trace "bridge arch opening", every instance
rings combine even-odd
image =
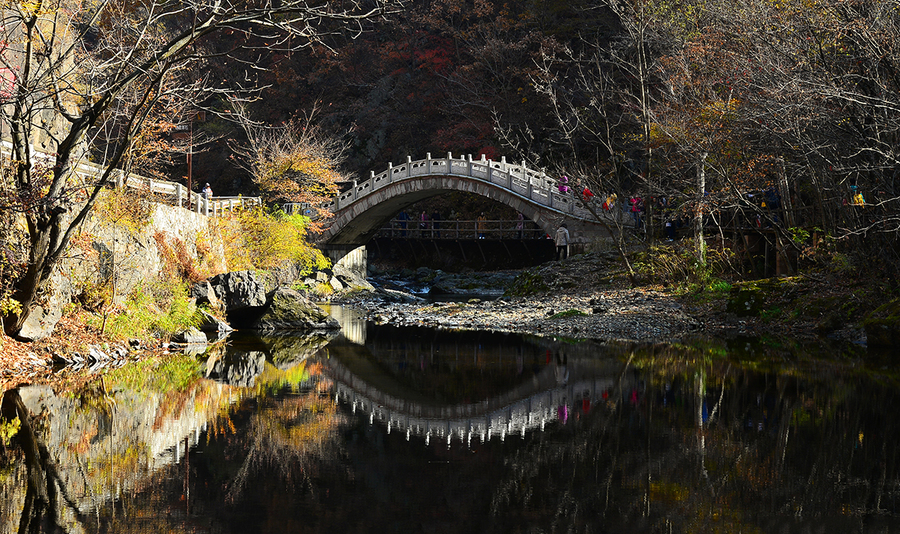
[[[408,158],[406,163],[397,167],[389,166],[388,170],[361,183],[356,182],[334,200],[332,210],[335,214],[326,230],[318,236],[317,242],[333,259],[358,272],[359,262],[353,268],[344,259],[349,253],[357,254],[387,222],[402,210],[419,202],[452,191],[465,192],[490,199],[521,213],[526,220],[531,220],[547,235],[553,235],[562,223],[567,223],[573,243],[578,246],[597,238],[604,233],[609,237],[607,226],[592,218],[591,213],[572,196],[558,190],[556,181],[542,173],[521,166],[487,160],[453,159],[449,153],[446,158],[430,158],[414,161]]]
[[[343,223],[341,232],[335,234],[322,247],[330,257],[361,274],[364,260],[366,268],[370,262],[391,266],[416,268],[423,266],[450,271],[469,269],[490,270],[528,267],[552,259],[555,250],[551,241],[539,239],[556,230],[542,227],[539,211],[522,203],[517,210],[512,201],[501,194],[487,194],[483,191],[454,190],[435,187],[396,194],[352,214],[352,220]],[[344,257],[352,251],[355,257],[350,265]],[[519,212],[522,214],[521,233],[517,227]],[[401,213],[406,215],[405,228],[398,217]],[[423,212],[427,220],[420,220]],[[394,229],[393,235],[385,229]],[[485,222],[478,222],[483,215]],[[350,214],[337,214],[346,217]]]
[[[380,229],[366,244],[369,262],[384,268],[413,268],[426,267],[451,272],[459,272],[467,269],[482,270],[500,270],[529,267],[553,259],[555,251],[554,245],[545,239],[545,231],[528,217],[507,205],[473,193],[450,191],[427,198],[405,208],[382,225]]]

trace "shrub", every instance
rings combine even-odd
[[[548,291],[549,287],[541,274],[534,271],[524,271],[515,278],[505,292],[503,296],[527,296]]]
[[[131,234],[138,234],[150,224],[154,208],[153,200],[144,195],[139,194],[130,188],[102,190],[92,211],[94,216],[127,229]]]
[[[163,267],[167,275],[171,278],[178,278],[193,283],[207,279],[212,273],[202,260],[198,262],[184,241],[178,238],[170,236],[163,232],[159,231],[154,234],[154,238],[157,243],[157,248],[163,258]]]
[[[166,339],[193,326],[198,326],[202,318],[199,310],[189,297],[187,284],[160,280],[150,286],[150,292],[140,286],[128,297],[123,305],[108,316],[104,329],[106,334],[115,339],[141,338],[150,333]],[[88,323],[96,323],[101,318],[93,318]]]
[[[289,215],[278,209],[271,211],[256,209],[243,212],[237,215],[238,228],[229,229],[226,244],[226,256],[231,270],[252,269],[275,269],[288,261],[300,267],[300,276],[304,276],[316,269],[324,269],[330,267],[330,262],[321,252],[306,241],[306,237],[309,218],[298,214]]]
[[[635,270],[639,273],[653,278],[659,281],[670,283],[693,290],[721,292],[729,289],[730,285],[721,279],[733,272],[731,261],[733,253],[728,249],[710,247],[707,251],[707,262],[703,266],[698,262],[694,248],[695,244],[691,241],[688,246],[654,246],[637,256],[634,263]]]

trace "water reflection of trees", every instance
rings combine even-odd
[[[650,354],[636,354],[634,373],[641,386],[616,392],[605,403],[576,419],[558,435],[549,435],[507,459],[508,474],[495,491],[492,506],[494,519],[502,531],[526,531],[530,529],[592,531],[602,527],[609,531],[686,532],[759,532],[812,530],[827,532],[868,532],[900,527],[900,478],[898,468],[898,425],[888,408],[899,400],[895,383],[854,368],[828,363],[799,364],[781,374],[757,371],[732,363],[704,358],[702,352],[676,348],[656,349]]]
[[[249,488],[258,489],[254,484],[262,474],[266,474],[266,484],[275,484],[288,491],[299,491],[312,489],[308,482],[317,474],[317,468],[325,460],[338,458],[340,447],[337,430],[343,419],[325,384],[318,382],[316,386],[298,395],[283,397],[257,397],[255,409],[247,424],[246,433],[248,440],[229,442],[227,454],[243,458],[239,468],[230,485],[228,494],[229,500],[238,500]]]
[[[0,406],[0,415],[8,421],[18,418],[21,424],[17,436],[25,469],[24,478],[25,491],[17,528],[14,530],[15,517],[4,514],[2,521],[6,532],[32,533],[64,531],[61,526],[64,522],[63,513],[68,512],[79,524],[85,519],[67,492],[65,484],[61,481],[56,465],[48,451],[35,432],[30,415],[23,402],[17,389],[5,391]]]

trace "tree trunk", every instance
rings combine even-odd
[[[703,229],[705,186],[705,161],[708,155],[706,152],[702,152],[700,158],[697,176],[698,198],[695,214],[694,225],[697,250],[697,258],[700,265],[705,267],[706,263],[706,243],[703,233]]]
[[[8,335],[15,337],[21,330],[24,324],[37,305],[37,297],[45,287],[52,271],[52,265],[48,265],[47,261],[52,234],[59,231],[59,224],[57,216],[52,217],[48,220],[42,220],[44,217],[29,217],[30,247],[28,265],[25,273],[18,283],[16,290],[12,296],[16,300],[21,304],[21,311],[5,323]]]

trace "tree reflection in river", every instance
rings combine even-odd
[[[898,472],[898,424],[889,407],[899,400],[896,380],[828,362],[785,366],[782,373],[755,372],[725,359],[710,359],[705,352],[669,346],[634,354],[634,371],[641,385],[614,392],[605,403],[575,427],[526,448],[507,460],[508,471],[493,500],[492,514],[505,532],[533,529],[591,531],[602,528],[612,532],[892,532],[900,528],[900,478]]]
[[[169,532],[553,532],[892,532],[900,530],[900,430],[892,412],[900,390],[892,372],[869,369],[857,361],[804,357],[809,353],[717,342],[633,347],[524,338],[387,329],[366,334],[366,345],[337,341],[298,364],[293,356],[280,368],[272,364],[286,339],[263,346],[267,363],[249,387],[238,389],[201,382],[157,402],[153,426],[163,428],[210,399],[217,399],[196,445],[147,470],[122,456],[91,456],[96,465],[127,465],[139,472],[119,489],[113,476],[88,476],[94,487],[68,475],[60,478],[83,519],[80,527],[67,522],[63,531],[134,533]],[[75,473],[71,453],[79,448],[94,455],[121,442],[136,447],[138,435],[124,433],[125,402],[141,396],[112,390],[116,417],[103,433],[102,414],[71,418],[73,434],[60,441],[41,437],[49,454]],[[552,412],[543,431],[532,424],[527,432],[426,440],[419,434],[394,431],[374,413],[387,407],[373,399],[393,401],[391,418],[430,418],[431,429],[450,429],[451,421],[507,425]],[[549,391],[567,404],[549,412],[540,402]],[[336,402],[340,387],[367,402]],[[567,361],[568,383],[558,383],[557,361]],[[0,485],[26,483],[21,468],[14,477],[0,478]],[[23,504],[24,488],[3,503]],[[66,420],[63,402],[49,420]],[[240,397],[233,406],[220,400]],[[4,496],[17,492],[4,485]]]

